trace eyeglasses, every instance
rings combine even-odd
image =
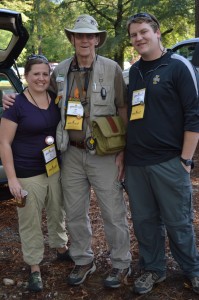
[[[48,59],[43,55],[31,54],[31,55],[27,57],[28,62],[30,60],[40,59],[48,63]]]
[[[160,26],[160,25],[156,18],[155,18],[151,15],[147,13],[138,13],[130,17],[129,22],[129,24],[134,20],[138,18],[147,18],[155,22],[158,26],[159,28]]]

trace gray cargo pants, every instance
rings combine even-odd
[[[192,191],[191,187],[190,176],[180,162],[179,156],[166,162],[154,165],[144,167],[130,166],[126,166],[126,181],[135,233],[139,243],[140,259],[141,267],[146,270],[151,270],[155,271],[161,275],[165,273],[166,266],[165,257],[165,227],[167,232],[170,244],[170,248],[173,256],[180,266],[188,278],[199,276],[199,255],[197,250],[193,225],[192,198]]]

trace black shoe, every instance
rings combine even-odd
[[[29,279],[28,289],[29,291],[38,292],[42,291],[43,287],[42,281],[41,277],[40,272],[36,272],[38,271],[31,273]]]
[[[69,249],[68,249],[63,253],[59,253],[57,250],[57,260],[64,261],[69,261],[73,262],[73,261],[70,255]]]

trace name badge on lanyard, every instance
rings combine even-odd
[[[55,146],[55,144],[52,144],[42,150],[44,158],[45,164],[47,175],[48,177],[56,173],[60,170],[58,161]]]
[[[144,117],[145,103],[145,94],[146,88],[134,91],[133,90],[132,101],[132,108],[131,113],[130,120],[134,120],[141,119]]]
[[[66,122],[65,129],[76,130],[82,130],[83,120],[84,110],[80,100],[75,100],[69,100],[68,103],[66,118]]]

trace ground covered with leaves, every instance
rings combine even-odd
[[[33,299],[80,300],[130,300],[134,299],[155,300],[190,300],[199,299],[199,295],[196,295],[192,290],[190,284],[183,275],[177,264],[172,257],[169,248],[168,241],[166,245],[168,259],[167,264],[168,268],[167,273],[167,279],[163,282],[157,285],[151,292],[146,295],[136,295],[132,289],[133,280],[139,276],[137,243],[133,231],[133,226],[131,221],[131,217],[128,205],[128,197],[124,192],[124,195],[128,210],[128,219],[131,236],[131,250],[133,258],[132,266],[133,272],[128,281],[128,285],[124,284],[118,289],[108,289],[103,287],[103,280],[107,275],[111,267],[108,248],[104,237],[103,224],[99,208],[94,193],[92,193],[90,215],[92,223],[93,235],[93,239],[92,244],[95,255],[95,261],[97,269],[93,274],[89,276],[85,282],[79,286],[73,287],[67,285],[66,279],[73,267],[73,263],[69,262],[58,262],[56,259],[56,251],[48,248],[48,236],[46,224],[45,211],[43,214],[43,225],[45,249],[45,255],[41,267],[42,278],[44,286],[43,292],[39,293],[32,293],[27,290],[27,281],[29,274],[29,267],[23,262],[19,235],[16,209],[11,200],[7,201],[0,201],[0,299],[14,299],[29,300]],[[198,249],[199,247],[199,149],[197,149],[195,156],[195,167],[191,174],[194,194],[194,209],[195,215],[194,222]],[[5,278],[14,280],[14,285],[5,285],[3,281]]]

